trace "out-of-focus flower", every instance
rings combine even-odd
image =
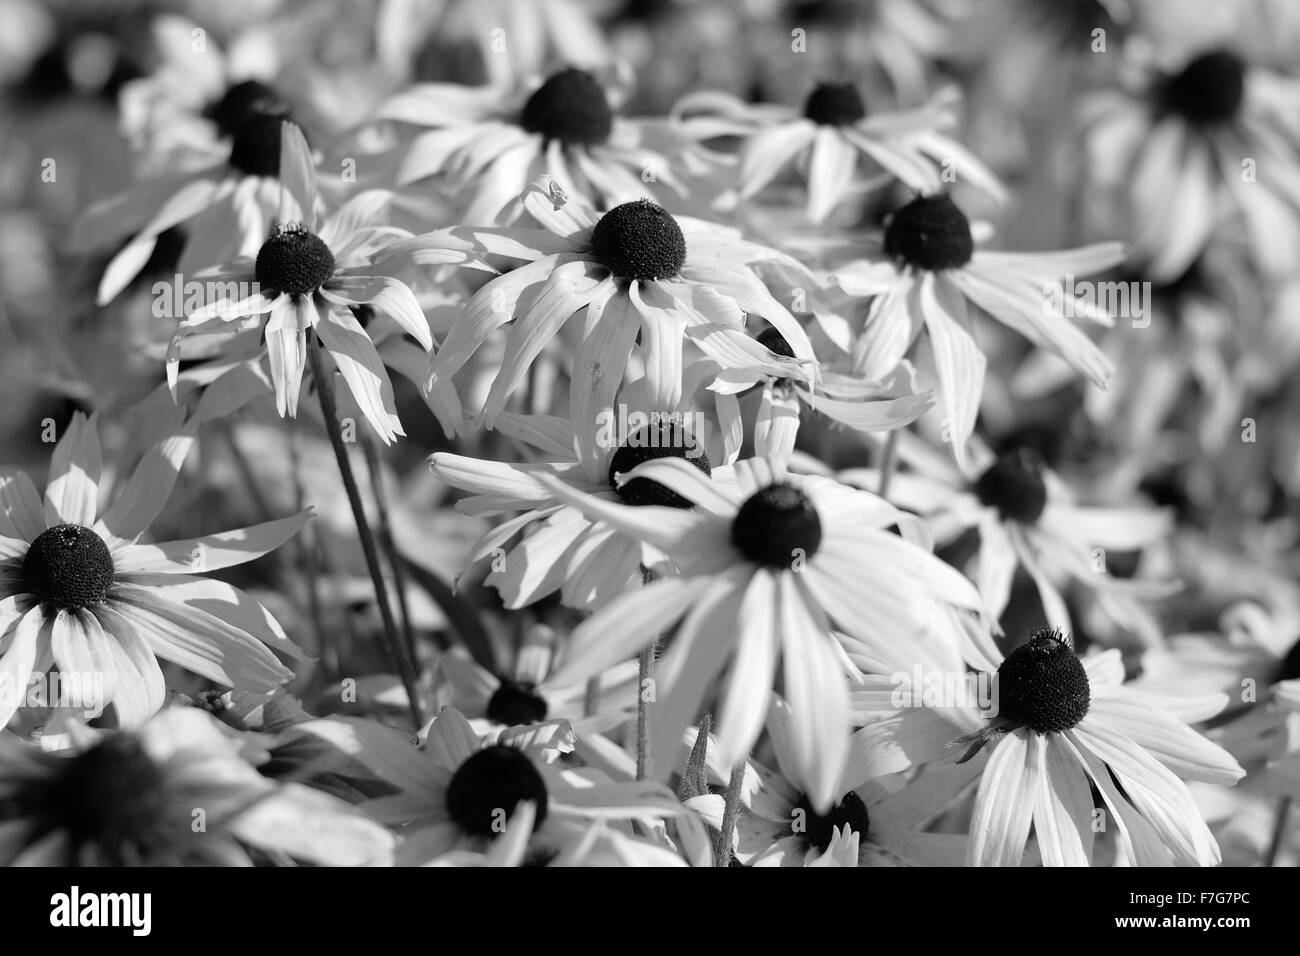
[[[342,800],[295,782],[279,783],[261,775],[245,757],[241,739],[224,730],[207,712],[196,708],[172,707],[154,716],[137,730],[103,734],[79,727],[72,752],[50,753],[0,734],[0,864],[12,866],[249,866],[259,862],[354,866],[388,863],[395,841],[391,833]]]
[[[1002,186],[983,164],[945,131],[956,125],[957,90],[948,88],[919,110],[869,115],[855,84],[821,83],[808,96],[802,111],[774,104],[751,105],[722,92],[691,93],[673,107],[686,132],[703,139],[727,135],[741,137],[738,197],[741,202],[756,196],[792,162],[800,167],[807,181],[807,215],[818,224],[845,201],[850,189],[869,190],[897,179],[918,192],[934,192],[955,178],[968,181],[1001,201],[1006,198]],[[856,174],[863,157],[871,163],[876,174],[864,182]]]

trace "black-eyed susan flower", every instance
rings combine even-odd
[[[361,719],[326,718],[297,725],[293,732],[319,736],[401,789],[398,794],[368,800],[360,806],[377,819],[394,825],[402,839],[396,858],[400,865],[420,865],[434,862],[452,850],[488,852],[496,839],[507,839],[508,825],[523,802],[533,804],[533,828],[528,850],[543,862],[586,838],[592,821],[652,821],[686,812],[666,787],[645,781],[612,781],[597,769],[566,766],[556,758],[573,750],[575,734],[565,721],[507,729],[490,741],[484,740],[455,708],[443,707],[418,748],[409,736]]]
[[[79,727],[71,750],[55,753],[0,735],[0,864],[12,866],[251,866],[255,862],[349,866],[386,864],[392,858],[393,834],[339,798],[294,782],[279,783],[260,774],[245,756],[251,749],[202,709],[171,706],[136,729],[105,734]]]
[[[911,536],[908,518],[876,496],[818,476],[786,475],[783,463],[763,458],[736,463],[734,485],[714,482],[680,459],[661,458],[646,462],[619,479],[628,482],[650,478],[697,506],[693,510],[625,506],[578,493],[552,478],[539,479],[586,514],[658,548],[670,558],[680,574],[656,580],[613,601],[573,631],[567,661],[557,679],[574,679],[601,672],[682,621],[657,671],[657,704],[653,711],[655,752],[670,752],[699,711],[712,679],[725,672],[718,713],[719,759],[731,766],[744,757],[761,731],[780,663],[784,695],[793,711],[792,749],[816,807],[828,808],[849,747],[848,679],[857,673],[830,632],[835,626],[869,643],[902,646],[927,639],[960,644],[949,616],[953,609],[978,613],[979,597],[968,581],[914,541],[887,530],[896,524]]]
[[[895,370],[925,328],[939,387],[939,401],[948,426],[946,435],[960,463],[966,461],[966,444],[974,428],[985,376],[986,359],[975,337],[970,310],[971,305],[1061,358],[1100,387],[1104,387],[1113,367],[1095,344],[1072,323],[1071,313],[1108,326],[1115,320],[1103,307],[1066,295],[1061,280],[1067,275],[1092,275],[1119,264],[1126,254],[1120,243],[1102,243],[1060,252],[1020,253],[976,250],[969,219],[946,194],[919,195],[893,212],[885,228],[879,251],[870,259],[856,260],[834,269],[829,279],[851,296],[872,298],[864,325],[852,348],[854,370],[869,381],[879,381]]]
[[[364,306],[387,315],[426,350],[432,347],[432,332],[417,299],[407,285],[367,264],[370,256],[406,234],[399,230],[367,224],[386,195],[369,191],[359,194],[318,226],[316,174],[306,143],[295,125],[283,123],[281,218],[252,259],[245,258],[200,277],[219,291],[213,300],[190,312],[174,334],[168,354],[168,384],[175,391],[184,338],[197,333],[213,331],[237,319],[251,319],[254,326],[266,314],[263,332],[279,415],[296,416],[300,386],[307,359],[308,333],[319,338],[376,434],[387,444],[404,433],[394,405],[391,384],[374,342],[353,311]],[[363,264],[348,266],[341,264],[361,259]]]
[[[956,125],[957,91],[945,89],[921,109],[870,115],[854,83],[820,83],[809,93],[801,111],[773,104],[751,105],[727,94],[711,92],[688,95],[673,108],[687,131],[705,139],[724,134],[741,135],[738,195],[741,202],[759,195],[787,166],[798,165],[807,181],[807,217],[820,223],[855,190],[878,188],[896,179],[919,192],[933,192],[955,179],[966,180],[998,199],[1006,197],[995,176],[972,154],[945,132]],[[858,174],[864,159],[870,163],[870,178]]]
[[[505,354],[481,415],[490,428],[536,358],[572,316],[584,316],[583,335],[575,360],[573,387],[579,396],[591,392],[596,383],[616,388],[633,348],[639,350],[653,408],[674,409],[681,398],[684,355],[688,343],[724,368],[744,367],[802,379],[816,373],[810,341],[789,310],[776,299],[755,268],[766,261],[802,267],[775,250],[744,240],[737,231],[692,218],[673,215],[649,200],[630,201],[601,214],[547,182],[538,182],[520,195],[520,209],[540,225],[468,230],[484,252],[530,261],[485,284],[473,297],[462,317],[435,352],[427,382],[430,388],[454,375],[496,330],[509,323]],[[744,331],[746,313],[763,317],[780,330],[799,360],[774,355]],[[398,249],[425,241],[419,237]],[[586,412],[579,421],[594,421]]]
[[[308,522],[308,512],[250,527],[187,540],[147,543],[140,540],[167,501],[182,462],[195,441],[191,426],[150,449],[109,507],[100,509],[101,449],[95,421],[77,414],[55,448],[44,499],[23,472],[0,480],[0,631],[4,636],[0,673],[14,687],[25,687],[30,677],[54,669],[103,687],[103,700],[85,702],[61,697],[57,706],[94,711],[112,704],[119,726],[136,727],[163,705],[165,689],[159,658],[227,687],[268,692],[293,676],[272,650],[300,659],[304,657],[264,607],[235,587],[199,574],[248,562],[282,545]],[[23,698],[8,693],[0,701],[0,725],[9,722]],[[62,683],[69,693],[79,685]]]

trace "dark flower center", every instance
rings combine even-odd
[[[691,508],[693,503],[658,482],[645,478],[638,478],[619,486],[615,483],[614,475],[627,472],[647,461],[669,457],[683,458],[694,465],[707,476],[711,474],[710,464],[703,448],[691,433],[679,424],[667,421],[645,426],[632,433],[611,458],[608,475],[610,483],[625,504],[637,506],[654,505],[682,508]]]
[[[256,80],[246,80],[228,87],[222,97],[207,108],[206,114],[225,135],[234,136],[252,120],[272,116],[277,119],[287,119],[291,117],[291,109],[274,89]]]
[[[1300,640],[1297,640],[1283,657],[1276,677],[1274,682],[1281,681],[1294,680],[1300,677]]]
[[[100,604],[104,601],[114,580],[114,563],[108,547],[100,536],[90,529],[79,525],[63,524],[44,531],[32,543],[23,562],[22,575],[25,587],[43,603],[64,610],[77,610]]]
[[[299,226],[279,228],[261,247],[256,257],[255,270],[256,279],[265,290],[297,295],[315,292],[333,274],[335,263],[332,252],[322,239]]]
[[[565,145],[592,145],[606,142],[612,130],[613,116],[604,90],[591,74],[585,71],[571,68],[552,75],[529,98],[523,108],[519,123],[524,130],[542,135],[546,141],[556,140]]]
[[[536,685],[531,682],[522,682],[507,678],[502,678],[499,686],[492,696],[487,707],[487,716],[490,720],[511,726],[526,725],[544,721],[548,712],[548,704],[536,691]]]
[[[984,505],[996,508],[1003,519],[1031,525],[1040,517],[1045,507],[1047,498],[1046,486],[1042,477],[1043,462],[1038,453],[1028,448],[1019,448],[1002,454],[976,481],[974,487],[975,494]]]
[[[165,801],[165,783],[162,773],[133,735],[117,734],[103,740],[77,756],[69,758],[44,798],[46,815],[58,825],[67,828],[76,843],[93,842],[104,848],[116,859],[125,845],[144,850],[157,834]]]
[[[1075,726],[1087,715],[1090,704],[1090,685],[1085,669],[1066,638],[1056,629],[1044,628],[1034,633],[1029,640],[1011,653],[998,668],[996,685],[998,716],[1039,733],[1062,732]]]
[[[933,271],[959,268],[971,261],[974,245],[967,216],[945,195],[917,196],[893,213],[885,230],[883,245],[884,253],[891,258],[918,269]]]
[[[606,212],[595,225],[592,234],[592,250],[594,258],[619,278],[627,280],[651,280],[668,278],[677,274],[685,263],[686,245],[684,235],[672,215],[653,202],[643,199],[622,204]]]
[[[869,829],[869,814],[864,802],[855,792],[849,791],[838,804],[825,815],[814,812],[811,803],[806,795],[802,796],[795,808],[803,812],[804,831],[802,835],[807,845],[825,852],[834,837],[834,830],[837,826],[843,832],[846,825],[859,835],[860,839],[865,839]]]
[[[280,154],[282,117],[270,115],[260,115],[250,119],[234,133],[231,152],[228,162],[231,167],[247,176],[278,177],[280,169]]]
[[[732,543],[749,560],[768,567],[790,569],[795,559],[809,559],[816,554],[822,539],[822,526],[815,507],[805,493],[791,484],[772,484],[756,492],[741,505],[733,521],[731,533]]]
[[[863,119],[866,114],[866,109],[856,86],[852,83],[820,83],[809,95],[805,103],[804,112],[805,117],[817,124],[831,126],[849,125]]]
[[[1177,114],[1193,124],[1206,125],[1228,121],[1236,115],[1243,101],[1245,80],[1243,63],[1238,57],[1227,51],[1219,50],[1202,54],[1194,58],[1177,74],[1164,79],[1157,93],[1164,109]]]
[[[461,764],[450,781],[446,793],[447,808],[453,820],[468,834],[493,838],[500,834],[520,801],[527,800],[536,802],[535,826],[540,827],[546,816],[548,808],[548,795],[544,781],[530,758],[516,748],[501,744],[495,744],[478,751]]]
[[[784,357],[793,358],[794,354],[792,348],[781,332],[777,328],[770,326],[760,333],[757,338],[758,343],[777,355]]]

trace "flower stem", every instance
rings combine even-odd
[[[332,377],[323,369],[322,347],[313,335],[308,335],[308,357],[326,427],[350,504],[383,623],[389,653],[403,683],[408,699],[409,709],[418,731],[424,722],[413,666],[404,651],[388,600],[374,536],[367,520],[338,420]]]
[[[892,475],[896,466],[897,448],[901,429],[894,429],[888,433],[883,449],[880,464],[880,478],[878,490],[878,495],[882,498],[887,498]]]
[[[746,765],[743,759],[733,767],[724,799],[724,814],[715,849],[715,867],[729,867],[731,863],[733,834],[735,833],[741,798],[741,791]]]
[[[1270,845],[1263,863],[1263,867],[1272,867],[1276,865],[1276,860],[1282,846],[1287,828],[1288,819],[1292,801],[1290,797],[1283,796],[1279,801],[1276,813],[1276,819]]]
[[[642,649],[638,657],[638,674],[636,726],[637,732],[636,767],[636,780],[646,780],[653,768],[650,740],[647,691],[651,686],[651,675],[658,642],[656,640]]]
[[[307,592],[308,611],[316,637],[316,646],[327,682],[333,682],[339,679],[339,655],[336,643],[328,638],[329,632],[325,626],[319,584],[321,569],[320,541],[316,529],[309,523],[296,538]],[[289,439],[289,451],[295,498],[295,511],[304,511],[307,502],[302,474],[301,451],[301,438],[298,430],[292,430]]]
[[[407,657],[413,664],[418,661],[416,643],[410,619],[409,605],[406,593],[404,569],[392,534],[388,503],[382,472],[382,464],[375,439],[368,432],[362,442],[366,459],[372,493],[376,509],[378,541],[388,557],[393,577],[393,590],[396,596],[402,634],[406,647]]]

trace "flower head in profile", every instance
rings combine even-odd
[[[688,508],[691,503],[650,480],[620,485],[617,476],[655,457],[680,457],[705,474],[721,479],[731,471],[727,465],[713,467],[702,439],[695,436],[684,419],[670,414],[652,422],[649,415],[628,434],[577,435],[568,420],[547,416],[518,416],[505,412],[497,421],[499,431],[546,454],[545,460],[514,462],[487,461],[445,452],[436,453],[428,459],[433,473],[454,487],[471,493],[456,503],[461,511],[479,516],[516,514],[483,535],[470,552],[467,565],[493,555],[497,558],[485,583],[498,589],[507,608],[523,607],[559,590],[566,606],[588,609],[602,606],[642,579],[643,570],[662,559],[636,538],[587,515],[539,480],[545,474],[573,491],[613,503]],[[586,401],[591,395],[574,390],[571,394]]]
[[[951,709],[916,707],[892,714],[877,713],[855,737],[855,752],[885,755],[870,772],[894,771],[929,763],[965,762],[985,748],[991,749],[976,794],[967,860],[970,865],[1015,866],[1021,863],[1032,827],[1044,866],[1091,865],[1095,838],[1093,787],[1099,794],[1115,834],[1121,859],[1134,866],[1216,865],[1221,857],[1216,843],[1184,780],[1231,786],[1245,774],[1232,757],[1186,724],[1213,716],[1228,702],[1225,694],[1177,698],[1157,697],[1124,685],[1124,667],[1118,649],[1080,659],[1060,630],[1042,627],[997,664],[993,710],[968,718]]]
[[[584,316],[571,387],[580,394],[617,389],[634,349],[639,350],[653,409],[674,409],[682,396],[682,369],[688,344],[725,368],[746,367],[803,379],[816,372],[811,343],[791,313],[774,297],[754,267],[764,262],[789,264],[806,274],[802,267],[777,251],[743,240],[736,231],[696,219],[673,215],[649,200],[629,201],[600,215],[548,182],[533,183],[520,197],[518,209],[540,225],[469,230],[484,253],[531,260],[484,285],[471,300],[463,316],[436,351],[429,373],[430,388],[454,375],[498,328],[510,324],[504,357],[485,404],[483,420],[490,428],[536,359],[572,316]],[[799,360],[776,356],[745,333],[745,313],[759,315],[781,330]],[[593,403],[573,425],[578,431],[593,427],[600,403]],[[419,237],[397,247],[398,254],[425,241]]]
[[[53,753],[0,734],[0,866],[251,866],[256,862],[349,866],[387,864],[395,842],[391,833],[339,798],[294,782],[277,782],[262,775],[248,759],[251,749],[202,709],[171,706],[136,729],[105,734],[77,726],[71,751]],[[195,808],[204,810],[204,828],[195,828]]]
[[[394,406],[391,383],[375,345],[353,310],[365,305],[388,316],[427,351],[433,346],[429,324],[413,292],[404,282],[380,273],[368,263],[368,256],[406,234],[388,227],[363,225],[386,196],[372,191],[357,196],[317,227],[315,173],[307,146],[296,126],[283,124],[281,217],[253,259],[242,259],[201,277],[220,292],[212,301],[190,312],[175,333],[168,354],[168,382],[174,395],[185,337],[212,331],[244,317],[253,328],[267,315],[263,332],[279,414],[295,416],[311,335],[317,337],[334,362],[371,426],[386,444],[404,433]],[[360,259],[362,264],[342,265]]]
[[[728,94],[713,92],[688,94],[673,108],[688,132],[710,138],[726,134],[742,136],[738,193],[742,202],[760,194],[788,165],[799,165],[807,180],[807,216],[818,224],[844,202],[851,189],[879,187],[897,179],[915,191],[934,192],[942,186],[945,167],[999,200],[1005,195],[993,173],[946,132],[956,125],[957,90],[946,89],[917,109],[870,115],[855,83],[817,83],[807,97],[801,110],[771,104],[749,105]],[[864,183],[858,173],[860,162],[867,161],[876,175]]]
[[[1083,108],[1091,181],[1116,194],[1115,209],[1130,216],[1134,254],[1153,281],[1171,281],[1182,275],[1222,229],[1242,223],[1251,252],[1265,272],[1276,275],[1291,274],[1300,244],[1300,139],[1292,116],[1299,87],[1296,80],[1250,62],[1239,50],[1210,46],[1172,61],[1167,56],[1133,71],[1122,87],[1093,93]]]
[[[1165,597],[1179,588],[1178,582],[1119,578],[1097,563],[1097,550],[1129,553],[1150,547],[1169,535],[1173,516],[1165,509],[1133,507],[1104,507],[1081,504],[1066,482],[1047,466],[1041,454],[1029,446],[1012,446],[995,455],[980,445],[971,451],[977,477],[970,481],[949,461],[935,460],[925,471],[899,471],[890,478],[890,497],[897,505],[923,517],[932,527],[940,544],[950,544],[969,529],[979,533],[973,578],[992,620],[1000,619],[1009,604],[1016,569],[1027,571],[1034,583],[1048,623],[1068,633],[1072,620],[1060,587],[1065,580],[1097,593],[1100,609],[1153,646],[1163,640],[1157,622],[1140,600]],[[841,481],[870,488],[878,487],[879,473],[870,469],[849,469],[838,474]]]
[[[686,192],[678,172],[692,143],[663,120],[624,118],[617,109],[630,92],[617,83],[607,85],[596,73],[572,67],[554,72],[540,84],[524,90],[422,83],[396,96],[381,108],[379,118],[430,128],[399,149],[394,180],[400,186],[438,173],[447,175],[449,190],[469,196],[459,219],[474,226],[488,224],[532,181],[546,173],[568,194],[588,196],[603,208],[639,198],[655,199],[654,184],[661,183],[679,194]],[[668,156],[657,150],[668,146]]]
[[[865,324],[852,347],[854,370],[870,381],[879,381],[895,370],[925,328],[938,384],[940,405],[949,426],[954,453],[963,464],[978,411],[987,361],[976,339],[969,310],[972,305],[1060,358],[1102,388],[1113,370],[1104,355],[1071,321],[1070,313],[1108,326],[1114,319],[1098,305],[1068,296],[1061,281],[1067,275],[1090,275],[1119,264],[1125,256],[1121,243],[1104,243],[1061,252],[1017,253],[976,250],[968,217],[946,194],[918,195],[891,214],[877,256],[840,265],[829,278],[852,297],[872,297]]]
[[[92,711],[111,703],[119,726],[136,727],[163,706],[165,689],[159,658],[223,686],[268,692],[293,676],[271,649],[301,660],[303,656],[264,607],[232,585],[196,574],[246,563],[282,545],[307,523],[309,512],[247,528],[186,540],[146,543],[139,541],[166,503],[182,463],[196,439],[189,425],[148,451],[113,503],[101,511],[99,502],[102,455],[95,420],[76,415],[55,448],[44,500],[24,473],[0,478],[0,576],[0,674],[11,689],[26,687],[31,676],[57,668],[61,675],[79,675],[82,685],[102,679],[104,698],[90,707],[64,697],[56,705]],[[0,698],[0,726],[8,722],[22,700],[12,693]],[[59,686],[69,695],[77,685],[63,680]]]
[[[909,645],[935,641],[957,645],[951,614],[978,611],[979,597],[968,581],[915,541],[909,519],[878,497],[818,476],[786,475],[783,462],[764,458],[736,463],[734,485],[711,481],[685,461],[661,457],[638,466],[619,480],[652,479],[697,506],[693,510],[624,506],[574,492],[553,479],[541,479],[588,515],[660,549],[681,573],[656,580],[613,601],[574,630],[562,676],[570,680],[599,673],[682,621],[656,673],[657,703],[652,715],[655,751],[677,746],[685,727],[693,721],[715,676],[723,675],[718,714],[719,759],[729,766],[744,758],[761,731],[780,664],[783,690],[792,710],[791,747],[817,810],[830,806],[847,752],[850,733],[848,682],[856,673],[832,633],[832,626],[846,631],[887,661],[910,660]],[[896,524],[909,538],[888,531]]]
[[[825,813],[813,808],[797,770],[797,762],[791,750],[789,704],[774,695],[766,725],[777,764],[772,769],[750,759],[760,784],[749,792],[738,823],[736,858],[748,866],[960,866],[964,862],[967,838],[964,834],[925,832],[925,825],[977,776],[978,765],[930,768],[910,781],[902,779],[855,779],[856,767],[850,760],[836,788],[837,802]]]
[[[186,235],[176,270],[187,275],[240,256],[254,254],[276,216],[280,186],[282,121],[297,122],[290,104],[271,84],[244,74],[215,47],[198,56],[191,49],[190,26],[174,17],[160,17],[154,27],[159,50],[165,61],[156,74],[125,84],[122,95],[124,131],[144,153],[145,178],[125,191],[91,205],[74,224],[70,244],[74,251],[90,251],[123,243],[110,260],[99,285],[96,302],[102,306],[115,299],[146,266],[163,234],[182,226]],[[267,47],[254,44],[251,55],[260,56]]]
[[[496,841],[516,839],[529,827],[513,828],[519,809],[526,804],[532,805],[531,837],[527,844],[527,855],[542,864],[584,839],[593,820],[653,820],[686,812],[663,785],[646,782],[615,782],[596,769],[570,766],[559,761],[560,755],[574,752],[574,732],[565,720],[506,729],[490,740],[481,737],[456,709],[445,706],[431,723],[418,749],[408,736],[381,725],[354,718],[326,718],[297,725],[293,733],[318,736],[399,788],[400,793],[368,800],[360,808],[396,828],[403,839],[396,858],[401,865],[428,865],[452,851],[489,852]]]

